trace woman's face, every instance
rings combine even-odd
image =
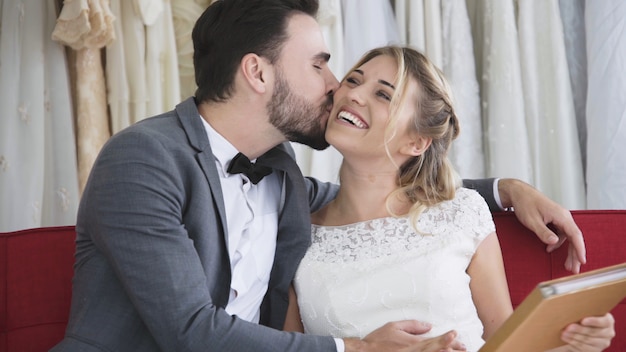
[[[385,132],[389,123],[390,102],[396,88],[396,77],[397,67],[395,59],[385,55],[381,55],[373,58],[347,75],[334,95],[334,103],[328,123],[326,133],[326,140],[343,154],[345,158],[356,157],[384,157],[389,160],[385,147],[385,139],[390,137]],[[414,133],[409,133],[407,128],[409,120],[415,113],[417,94],[417,84],[412,78],[408,83],[406,95],[401,104],[404,109],[399,109],[395,135],[389,140],[387,145],[390,153],[399,166],[408,156],[403,156],[403,147],[413,140]]]

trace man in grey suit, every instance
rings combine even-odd
[[[71,313],[64,340],[52,351],[327,351],[387,351],[396,350],[414,351],[463,350],[452,332],[427,340],[418,335],[428,330],[428,324],[413,321],[396,322],[385,325],[363,339],[336,339],[281,331],[288,304],[288,288],[297,267],[310,242],[310,214],[335,196],[336,186],[303,177],[294,160],[287,140],[303,143],[319,149],[325,148],[324,127],[329,115],[332,93],[339,84],[326,65],[330,57],[315,19],[317,0],[227,0],[216,2],[200,16],[193,33],[197,89],[196,96],[179,104],[174,110],[142,121],[113,136],[100,152],[82,196],[77,223],[76,259]],[[537,228],[546,227],[540,218],[548,213],[570,230],[570,239],[581,235],[565,211],[537,192],[519,192],[533,188],[507,181],[501,184],[504,206],[521,205]],[[486,194],[493,193],[493,179],[475,182]],[[584,248],[573,261],[584,261]],[[244,162],[252,171],[239,167],[235,160]],[[493,194],[486,198],[494,203]]]

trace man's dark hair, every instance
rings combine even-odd
[[[235,74],[243,56],[250,53],[254,53],[274,63],[278,59],[283,45],[287,39],[287,27],[288,19],[295,13],[299,12],[316,17],[319,5],[318,0],[218,0],[206,9],[197,21],[192,32],[194,51],[195,80],[198,87],[195,94],[197,102],[212,101],[219,102],[228,99],[232,93]]]

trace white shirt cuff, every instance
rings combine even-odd
[[[493,192],[495,201],[499,208],[503,211],[507,211],[509,209],[505,209],[502,204],[499,193],[498,186],[498,185],[500,178],[496,178],[494,182],[493,183]]]
[[[337,338],[335,338],[336,348],[337,346],[337,352],[345,352],[345,345],[343,339]]]

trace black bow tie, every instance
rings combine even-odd
[[[238,153],[232,160],[227,170],[227,172],[231,174],[235,174],[242,173],[246,175],[253,184],[257,184],[261,180],[272,172],[272,168],[265,166],[251,163],[249,159],[244,155],[242,153]]]

